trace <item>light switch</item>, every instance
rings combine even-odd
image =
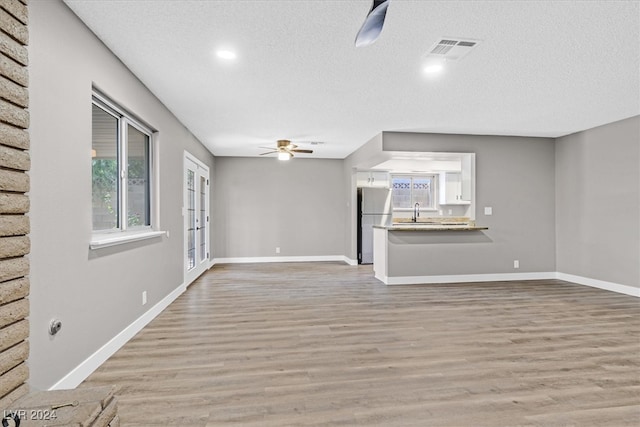
[[[484,210],[484,214],[488,216],[492,215],[492,207],[485,207]]]

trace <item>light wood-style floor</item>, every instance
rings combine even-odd
[[[502,282],[388,287],[373,279],[370,266],[353,267],[338,263],[272,264],[218,265],[192,284],[184,294],[86,380],[81,386],[118,384],[119,413],[124,426],[214,426],[231,424],[244,426],[341,425],[414,426],[640,426],[640,302],[637,298],[559,281]]]

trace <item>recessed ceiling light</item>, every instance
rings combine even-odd
[[[442,60],[434,60],[427,62],[423,67],[423,72],[429,75],[436,75],[442,73],[444,70],[444,61]]]
[[[226,60],[232,60],[236,59],[237,56],[235,52],[234,52],[230,50],[222,49],[215,52],[218,58]]]
[[[435,63],[437,64],[430,64],[424,67],[423,71],[428,74],[436,74],[442,72],[444,69],[444,65],[440,63]]]

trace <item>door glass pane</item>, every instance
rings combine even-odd
[[[207,258],[206,235],[207,231],[206,210],[206,181],[205,177],[200,176],[199,189],[200,201],[199,205],[200,211],[199,217],[200,215],[199,225],[200,223],[199,238],[200,252],[199,256],[201,262]]]
[[[195,183],[195,174],[193,170],[188,169],[187,172],[187,245],[187,269],[190,270],[194,268],[196,264],[196,249],[195,245],[196,235],[196,210],[195,202],[196,204]]]
[[[119,185],[118,172],[118,119],[94,104],[92,108],[92,216],[93,230],[107,230],[119,227],[118,212],[118,189]]]
[[[149,136],[129,124],[127,127],[127,167],[128,171],[127,190],[127,223],[128,227],[144,226],[150,226],[149,161]]]

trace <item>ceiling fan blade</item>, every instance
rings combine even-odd
[[[288,151],[299,153],[313,153],[313,150],[303,149],[293,149]]]
[[[266,155],[276,153],[278,153],[278,150],[274,151],[266,152],[259,155],[263,156],[261,155]]]
[[[356,37],[355,42],[355,47],[360,47],[370,45],[376,41],[382,31],[386,13],[390,0],[374,0],[372,7]]]

